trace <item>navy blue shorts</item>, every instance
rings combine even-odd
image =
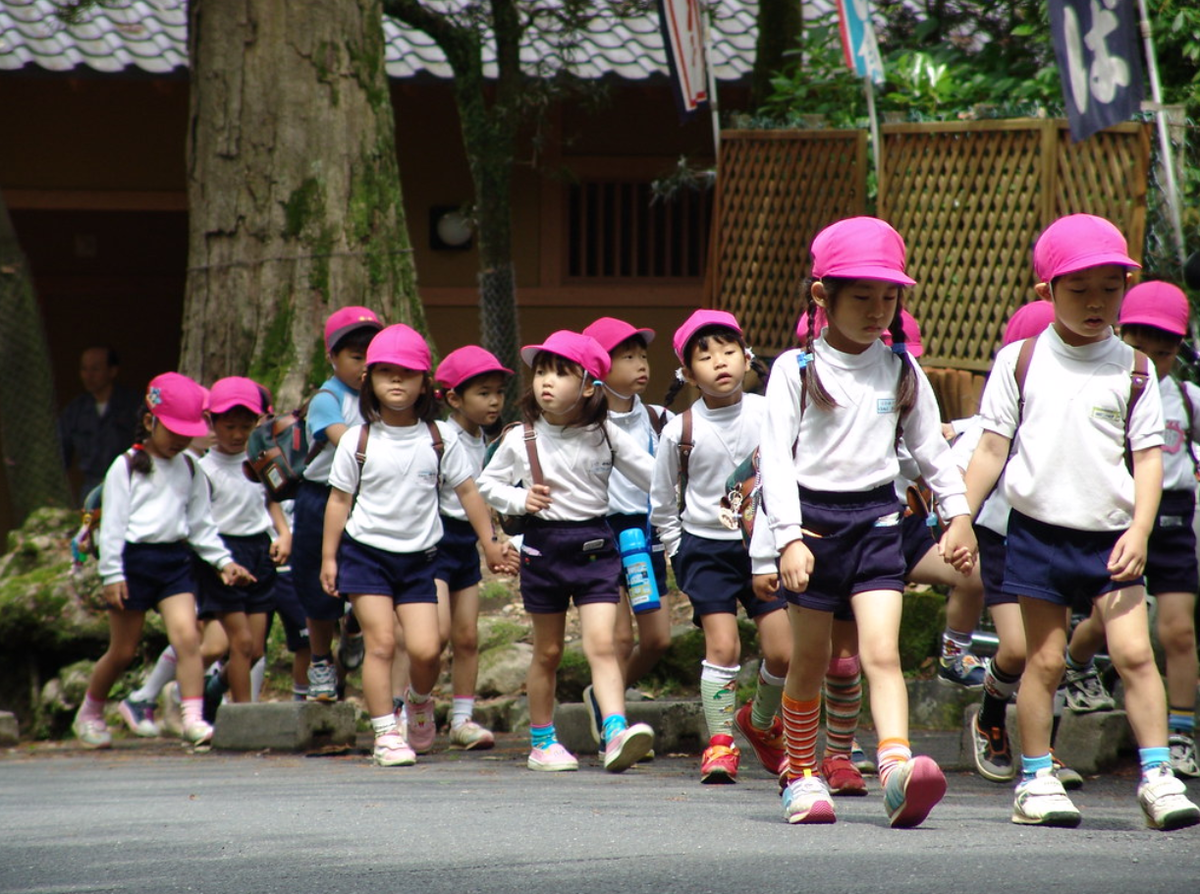
[[[126,610],[145,612],[155,608],[163,599],[182,593],[196,594],[196,584],[193,563],[195,554],[184,540],[173,543],[125,543],[122,560],[128,595],[124,606]]]
[[[557,614],[567,611],[573,596],[576,606],[593,603],[619,603],[618,581],[622,568],[614,534],[604,517],[576,522],[554,522],[527,518],[521,553],[520,588],[526,612],[533,614]]]
[[[974,524],[979,553],[978,557],[979,571],[984,591],[984,604],[988,607],[1005,604],[1017,604],[1018,596],[1004,591],[1004,579],[1006,555],[1006,541],[1005,537],[986,527]]]
[[[450,592],[462,591],[479,583],[482,579],[480,556],[477,546],[478,538],[471,523],[442,515],[441,520],[444,532],[438,547],[438,553],[434,577],[446,583]]]
[[[436,547],[420,553],[396,553],[364,544],[343,535],[338,551],[337,560],[338,564],[337,583],[339,592],[344,595],[378,595],[391,596],[394,604],[437,603],[436,586],[434,580],[437,552]]]
[[[264,533],[246,537],[220,535],[223,542],[229,550],[235,562],[243,566],[257,578],[256,582],[246,586],[230,587],[223,583],[219,573],[208,563],[197,560],[197,602],[199,615],[203,620],[222,613],[239,612],[251,614],[268,612],[274,604],[273,595],[276,573],[275,566],[270,557],[270,537]]]
[[[902,516],[900,524],[901,529],[902,547],[906,568],[905,577],[909,576],[920,562],[936,545],[934,533],[936,529],[930,526],[926,518],[915,514]]]
[[[273,609],[283,624],[288,650],[294,653],[309,647],[309,637],[304,608],[300,603],[295,591],[293,573],[288,565],[277,569],[273,594]]]
[[[1191,491],[1172,490],[1163,492],[1154,527],[1148,541],[1148,555],[1145,571],[1148,594],[1155,595],[1166,593],[1196,593],[1200,585],[1196,548],[1197,544],[1193,523],[1195,511],[1195,494]]]
[[[657,536],[657,531],[651,528],[649,538],[651,562],[655,576],[657,591],[660,599],[667,595],[667,570],[665,548]],[[610,514],[607,518],[619,545],[620,534],[625,530],[635,528],[645,531],[648,527],[648,514]],[[624,582],[623,573],[619,580],[623,586]]]
[[[1079,531],[1039,521],[1012,509],[1009,517],[1003,590],[1014,595],[1041,599],[1085,613],[1090,613],[1093,599],[1108,592],[1140,584],[1140,580],[1118,582],[1111,579],[1107,564],[1113,548],[1123,531]]]
[[[293,540],[291,562],[295,590],[307,618],[317,620],[339,620],[345,612],[344,599],[329,596],[321,586],[320,577],[325,510],[331,488],[327,485],[305,480],[300,486],[294,501]]]
[[[902,509],[892,485],[888,484],[867,492],[855,493],[828,493],[799,488],[805,534],[804,543],[813,554],[814,564],[807,589],[802,594],[784,590],[788,601],[801,607],[834,613],[836,617],[843,618],[854,594],[875,590],[904,591],[906,574],[901,527]]]
[[[741,538],[734,540],[719,540],[700,537],[683,530],[679,548],[673,559],[678,588],[688,596],[693,608],[693,624],[701,627],[701,618],[706,615],[723,613],[736,616],[739,602],[749,618],[753,619],[788,606],[782,594],[769,601],[758,600],[753,593],[750,558]]]

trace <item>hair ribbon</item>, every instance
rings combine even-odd
[[[814,355],[810,352],[800,352],[797,357],[798,366],[800,370],[806,369],[808,365],[814,361]]]

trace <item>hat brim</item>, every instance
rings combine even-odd
[[[1187,337],[1188,333],[1185,329],[1181,329],[1178,323],[1150,314],[1140,314],[1136,313],[1120,320],[1119,326],[1134,325],[1140,325],[1149,326],[1177,336]]]
[[[1054,268],[1044,280],[1048,282],[1063,276],[1069,275],[1090,268],[1111,264],[1132,269],[1141,269],[1142,265],[1124,254],[1117,252],[1105,252],[1092,256],[1072,259],[1063,265],[1066,269]]]
[[[155,418],[172,433],[185,437],[203,437],[209,433],[209,428],[206,422],[190,422],[169,417],[156,415]]]
[[[326,343],[327,351],[332,351],[337,344],[347,335],[356,330],[366,328],[371,329],[377,332],[382,330],[384,327],[381,323],[369,320],[360,320],[334,330],[327,338]]]
[[[539,344],[537,345],[530,345],[522,347],[520,351],[520,355],[522,362],[528,366],[532,367],[534,358],[544,349],[544,345]]]
[[[207,409],[210,413],[219,414],[227,412],[235,408],[240,407],[245,409],[253,413],[261,415],[264,411],[260,408],[256,408],[239,399],[231,398],[214,404],[210,404]]]
[[[893,283],[907,287],[916,286],[916,281],[905,274],[897,271],[892,267],[868,266],[855,266],[844,269],[825,271],[821,276],[830,276],[845,279],[870,279]]]

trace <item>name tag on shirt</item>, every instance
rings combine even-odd
[[[1123,424],[1123,419],[1121,413],[1117,410],[1101,407],[1093,407],[1090,414],[1093,418],[1102,420],[1116,424]]]
[[[886,398],[877,398],[876,404],[877,410],[877,414],[883,415],[892,413],[896,411],[896,397],[888,397]]]

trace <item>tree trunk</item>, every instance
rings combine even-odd
[[[294,405],[307,387],[327,377],[322,321],[334,309],[351,303],[371,306],[388,322],[405,322],[427,332],[416,288],[414,267],[401,199],[392,109],[384,65],[385,49],[380,0],[344,0],[303,5],[285,0],[245,0],[235,3],[194,0],[189,4],[190,122],[188,145],[189,258],[181,370],[206,382],[227,374],[246,374],[272,389],[280,406]]]
[[[772,91],[770,81],[773,75],[783,69],[786,63],[785,53],[798,47],[803,28],[803,0],[760,0],[758,15],[758,35],[751,84],[751,108],[756,109],[760,108]]]
[[[56,425],[57,416],[49,354],[27,262],[21,250],[5,202],[0,194],[0,427],[3,437],[3,463],[9,489],[15,522],[18,526],[32,510],[49,505],[70,506],[70,496]]]

